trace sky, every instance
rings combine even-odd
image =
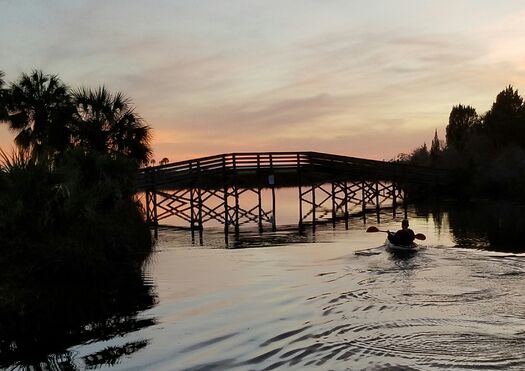
[[[525,90],[525,1],[441,0],[316,0],[178,0],[44,1],[0,0],[0,67],[9,82],[34,68],[58,75],[71,87],[96,87],[102,85],[113,91],[121,91],[133,99],[137,111],[153,129],[153,148],[157,161],[166,156],[172,161],[222,153],[250,151],[316,151],[378,159],[389,159],[431,140],[436,129],[442,139],[450,110],[455,103],[471,104],[481,113],[489,109],[498,92],[510,84]],[[11,148],[13,135],[0,123],[0,148]]]

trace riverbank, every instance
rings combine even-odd
[[[0,277],[2,282],[12,282],[17,285],[68,280],[89,282],[103,280],[117,269],[139,271],[144,260],[152,250],[151,235],[140,203],[134,200],[133,185],[135,166],[126,159],[112,159],[102,156],[73,153],[54,165],[27,157],[20,158],[4,168],[0,173],[0,207],[3,211],[0,217]]]

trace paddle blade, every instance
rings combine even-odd
[[[420,233],[419,233],[415,235],[415,239],[422,240],[426,240],[426,236],[424,234]]]
[[[379,232],[379,229],[378,228],[374,226],[370,226],[366,231],[366,232],[371,233],[375,232]]]

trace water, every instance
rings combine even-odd
[[[473,206],[470,214],[462,208],[433,213],[424,208],[410,209],[411,228],[428,236],[420,252],[408,255],[392,255],[380,247],[384,240],[384,233],[365,233],[366,226],[378,224],[369,218],[365,227],[362,220],[353,220],[348,231],[343,225],[318,227],[314,235],[310,229],[302,234],[292,230],[263,234],[244,232],[237,240],[230,238],[227,249],[221,231],[207,231],[203,236],[203,245],[192,243],[190,231],[161,230],[157,250],[144,271],[144,286],[150,291],[145,304],[134,304],[133,309],[110,312],[114,323],[125,317],[128,325],[103,334],[94,333],[60,351],[49,352],[46,363],[62,368],[181,370],[235,369],[244,370],[297,369],[418,369],[427,370],[460,369],[525,369],[525,299],[522,292],[525,275],[525,246],[510,232],[494,233],[494,225],[502,225],[501,215],[510,215],[501,205],[492,210],[483,227],[473,219],[480,212]],[[382,215],[380,228],[397,230],[400,218]],[[515,220],[520,213],[510,213]]]

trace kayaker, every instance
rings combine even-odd
[[[395,233],[388,231],[388,240],[393,244],[403,246],[407,246],[412,244],[415,238],[415,234],[413,230],[409,229],[409,223],[407,219],[404,219],[401,224],[402,229]]]

